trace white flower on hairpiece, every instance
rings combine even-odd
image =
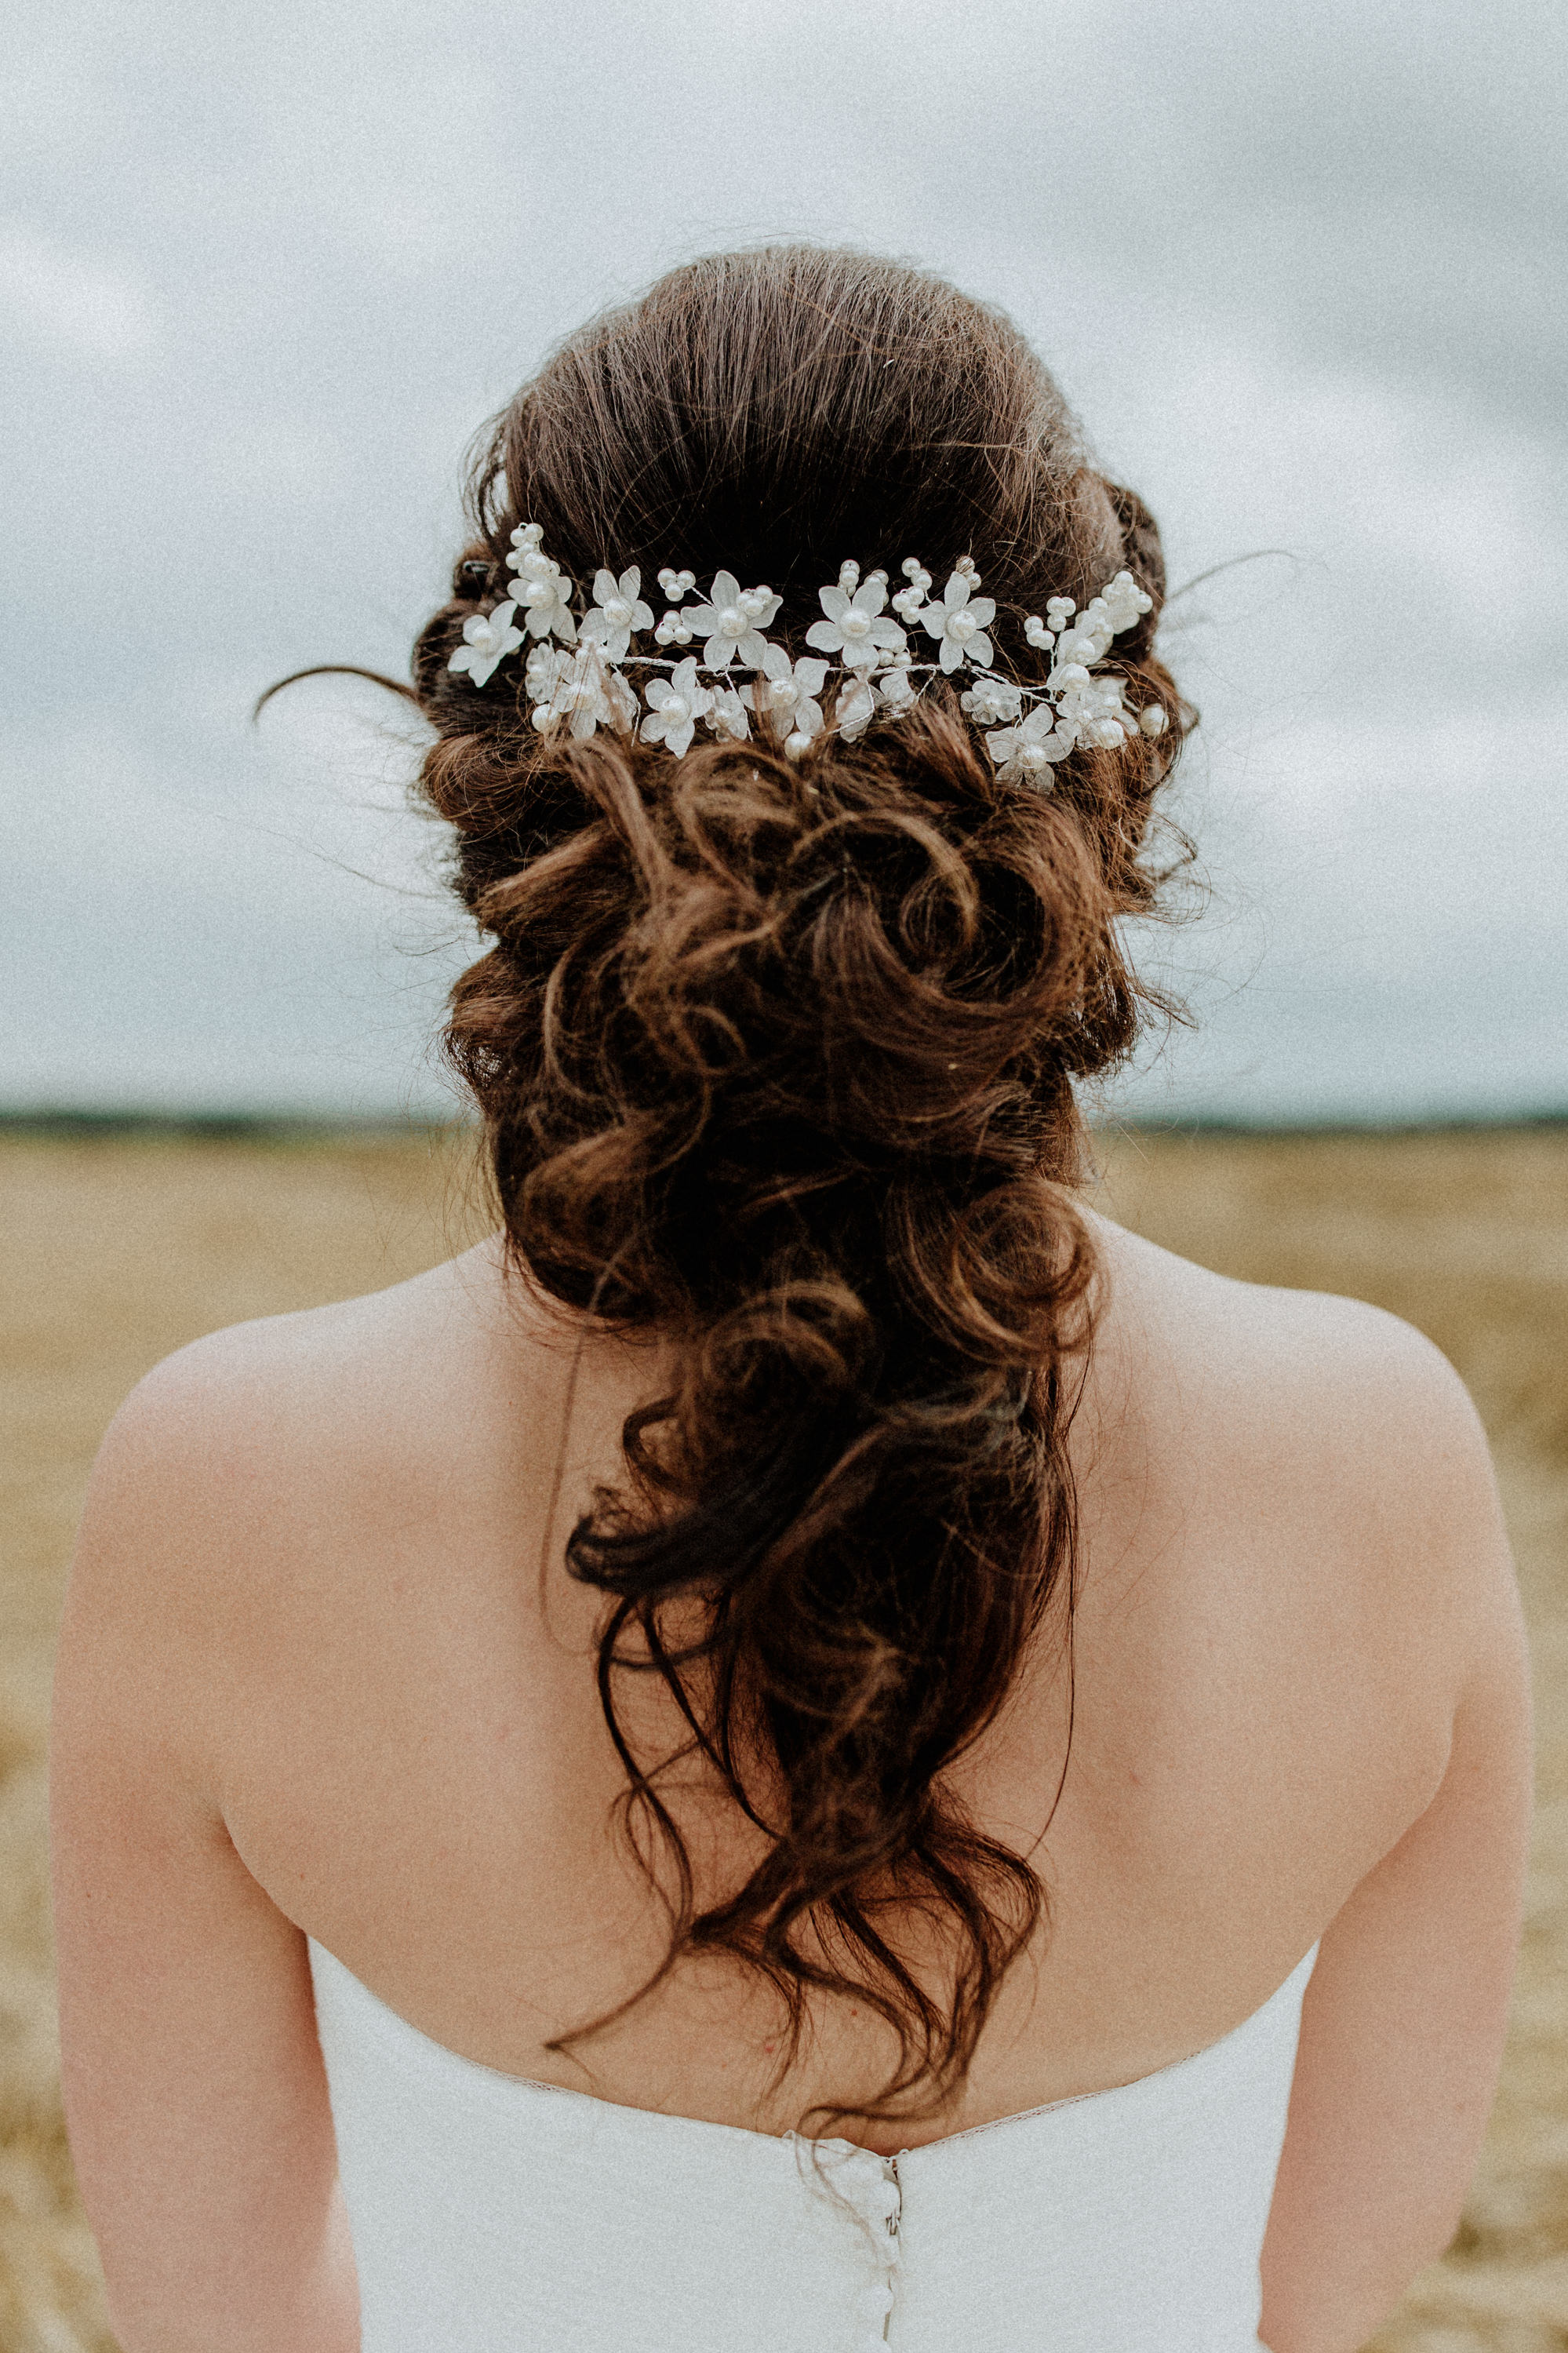
[[[988,676],[980,678],[973,688],[961,695],[961,707],[978,727],[993,727],[1005,722],[1016,722],[1021,709],[1021,689],[1016,684],[1001,678]]]
[[[636,701],[618,676],[606,672],[596,644],[580,645],[574,656],[553,655],[554,682],[547,699],[542,699],[532,714],[534,726],[542,732],[566,718],[573,736],[583,741],[592,736],[599,724],[610,724],[618,712],[624,720],[628,701],[635,717]],[[531,661],[528,670],[542,681],[546,671]]]
[[[853,742],[861,735],[875,715],[876,699],[869,678],[858,674],[847,690],[840,691],[835,712],[834,722],[836,730],[845,742]]]
[[[806,632],[806,643],[825,654],[840,654],[845,667],[866,671],[885,663],[889,655],[906,649],[906,631],[896,622],[879,617],[887,599],[886,578],[875,573],[851,590],[842,585],[819,589],[819,599],[826,619],[814,623]],[[846,576],[851,575],[851,567],[846,567]]]
[[[1058,667],[1073,662],[1092,665],[1108,652],[1113,636],[1133,626],[1143,612],[1150,610],[1152,599],[1137,587],[1130,573],[1123,571],[1090,601],[1059,634],[1054,659]]]
[[[764,649],[761,677],[741,689],[742,697],[757,712],[770,712],[778,729],[811,737],[821,731],[825,723],[817,697],[821,695],[828,667],[826,660],[805,656],[793,662],[785,649],[770,643]]]
[[[488,616],[471,615],[463,625],[463,643],[452,653],[447,667],[452,671],[468,671],[475,687],[482,687],[504,658],[523,643],[522,633],[513,626],[516,605],[510,599],[494,607]]]
[[[1059,729],[1055,723],[1055,714],[1049,703],[1042,702],[1035,706],[1017,725],[987,734],[984,740],[1003,782],[1037,782],[1048,767],[1067,756],[1076,744],[1076,728]]]
[[[708,633],[701,659],[705,669],[727,668],[737,657],[747,669],[761,669],[766,646],[761,631],[773,620],[783,597],[763,586],[742,592],[734,575],[721,570],[714,578],[710,604],[685,607],[679,618],[696,634]]]
[[[573,734],[586,737],[599,725],[613,727],[623,733],[635,733],[642,711],[635,691],[617,669],[605,667],[595,645],[578,649],[575,670],[567,690],[573,697]]]
[[[699,684],[697,658],[689,656],[675,668],[668,679],[656,677],[648,682],[644,691],[652,713],[642,722],[643,739],[651,742],[663,741],[669,752],[680,756],[690,747],[697,720],[707,713],[714,700],[710,691]]]
[[[746,691],[725,687],[713,692],[707,722],[716,735],[744,741],[750,734],[750,721]]]
[[[584,640],[599,643],[607,660],[619,661],[628,654],[631,634],[654,628],[652,608],[639,599],[640,572],[634,566],[622,574],[618,582],[611,572],[602,567],[595,575],[594,588],[595,607],[584,620],[580,634]]]
[[[531,636],[538,639],[552,633],[569,646],[576,642],[576,626],[568,606],[574,585],[556,571],[519,578],[517,585],[518,603],[524,612],[526,628]]]
[[[607,675],[605,691],[616,723],[623,732],[635,733],[641,714],[641,710],[635,689],[620,671],[612,669]]]
[[[1076,739],[1100,748],[1115,748],[1121,745],[1138,724],[1133,713],[1123,704],[1124,681],[1119,675],[1094,679],[1081,663],[1054,666],[1047,686],[1057,702],[1060,728],[1072,730]]]
[[[973,575],[971,569],[955,569],[949,576],[941,601],[927,605],[921,617],[929,633],[940,641],[938,662],[944,672],[951,672],[965,662],[989,669],[994,658],[992,643],[986,631],[995,614],[995,601],[987,597],[973,598]]]
[[[1091,607],[1087,608],[1058,636],[1054,654],[1053,677],[1071,666],[1089,667],[1100,659],[1109,647],[1111,632],[1101,617],[1095,615]]]
[[[916,696],[907,664],[891,667],[879,675],[875,682],[876,692],[882,706],[890,715],[900,715],[912,708]]]
[[[536,642],[528,651],[524,670],[527,691],[534,704],[550,703],[557,687],[571,671],[574,659],[571,653],[552,644]]]

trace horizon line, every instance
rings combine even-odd
[[[414,1140],[448,1134],[482,1133],[482,1123],[471,1113],[268,1112],[184,1111],[82,1105],[32,1109],[0,1107],[0,1134],[84,1140],[139,1137],[259,1143]],[[1111,1113],[1085,1119],[1096,1134],[1226,1135],[1281,1138],[1386,1137],[1543,1131],[1568,1126],[1568,1104],[1504,1113],[1326,1115],[1321,1118],[1248,1116],[1235,1113]]]

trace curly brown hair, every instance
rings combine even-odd
[[[446,1048],[482,1111],[509,1251],[552,1299],[615,1328],[667,1341],[674,1378],[624,1425],[625,1482],[600,1491],[564,1546],[571,1575],[603,1591],[598,1696],[628,1778],[621,1825],[653,1880],[637,1819],[677,1866],[667,1959],[615,2010],[557,2039],[562,2049],[640,2001],[683,1954],[724,1952],[770,1980],[788,2013],[775,2087],[796,2056],[809,1992],[865,2002],[897,2032],[900,2058],[877,2100],[808,2110],[829,2118],[930,2116],[952,2098],[1005,1975],[1043,1918],[1046,1891],[1030,1861],[974,1827],[942,1777],[995,1719],[1054,1594],[1072,1595],[1076,1513],[1067,1440],[1093,1325],[1096,1261],[1075,1198],[1084,1139],[1072,1084],[1125,1056],[1152,997],[1126,963],[1117,926],[1155,904],[1146,845],[1152,800],[1194,719],[1152,648],[1165,583],[1156,527],[1139,500],[1096,471],[1058,388],[1009,321],[927,273],[853,252],[793,245],[700,259],[568,338],[489,430],[469,483],[475,535],[414,652],[415,698],[439,736],[423,763],[422,793],[456,831],[456,888],[493,945],[454,988]],[[579,741],[533,729],[517,662],[479,690],[447,665],[467,618],[504,594],[509,535],[531,520],[566,571],[726,567],[783,594],[773,635],[797,651],[844,555],[887,565],[913,551],[937,574],[973,551],[1022,680],[1040,682],[1049,657],[1026,647],[1021,620],[1059,593],[1083,602],[1125,565],[1154,602],[1115,654],[1135,702],[1163,704],[1166,732],[1069,755],[1043,791],[1000,783],[947,682],[852,744],[825,733],[797,764],[769,732],[670,754],[629,734]],[[687,1851],[658,1784],[677,1759],[638,1760],[616,1716],[619,1675],[662,1676],[702,1757],[766,1841],[762,1862],[725,1901],[698,1911]],[[941,1932],[936,1982],[900,1948],[899,1921],[918,1915]]]

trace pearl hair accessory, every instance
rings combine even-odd
[[[513,531],[507,567],[516,575],[509,596],[486,614],[469,617],[447,667],[482,689],[502,661],[528,643],[523,670],[535,727],[545,733],[563,723],[580,740],[606,724],[684,754],[700,721],[717,736],[745,740],[755,716],[783,731],[784,754],[798,760],[826,731],[853,742],[877,716],[908,712],[932,677],[966,670],[974,678],[959,701],[983,735],[1002,779],[1048,788],[1048,770],[1079,744],[1109,749],[1163,732],[1166,714],[1158,703],[1133,710],[1120,675],[1095,674],[1114,636],[1132,627],[1152,602],[1123,569],[1080,611],[1060,596],[1024,623],[1026,643],[1052,656],[1043,685],[1024,685],[997,674],[990,629],[996,612],[971,557],[960,557],[939,598],[931,598],[932,575],[913,557],[901,564],[905,586],[889,599],[887,572],[844,563],[837,584],[818,591],[824,617],[805,632],[815,656],[796,659],[764,635],[783,599],[765,586],[744,590],[728,570],[716,575],[708,603],[689,604],[695,575],[664,567],[658,578],[668,607],[656,625],[637,570],[596,572],[591,607],[579,620],[571,610],[574,585],[542,550],[542,527],[531,522]],[[907,633],[919,626],[935,641],[935,659],[916,663]],[[819,702],[830,672],[840,681],[831,725]],[[653,669],[640,702],[622,666]],[[633,651],[634,638],[650,631],[662,655]]]

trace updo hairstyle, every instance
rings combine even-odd
[[[597,1688],[627,1775],[620,1824],[653,1879],[659,1852],[675,1863],[669,1957],[616,2010],[559,2037],[561,2049],[622,2015],[683,1955],[726,1953],[772,1982],[787,2019],[774,2087],[796,2057],[809,1993],[864,2003],[897,2034],[899,2057],[878,2097],[809,2113],[899,2119],[939,2114],[959,2088],[1002,1979],[1041,1919],[1046,1891],[1031,1862],[972,1824],[943,1777],[996,1718],[1054,1595],[1071,1600],[1075,1515],[1066,1439],[1091,1335],[1096,1260],[1076,1200],[1084,1142],[1073,1088],[1126,1056],[1149,998],[1124,961],[1118,926],[1154,904],[1144,847],[1152,801],[1194,718],[1152,648],[1165,583],[1157,530],[1140,501],[1097,472],[1047,371],[1006,319],[924,272],[852,252],[789,246],[701,259],[568,338],[496,422],[472,473],[473,536],[413,655],[416,701],[437,732],[421,791],[456,834],[455,887],[491,945],[454,988],[445,1046],[481,1111],[508,1251],[535,1286],[581,1317],[667,1344],[675,1375],[624,1427],[625,1474],[570,1531],[567,1568],[605,1595]],[[536,731],[518,659],[479,689],[447,666],[466,620],[508,593],[510,533],[531,521],[567,574],[729,571],[783,595],[772,636],[797,653],[844,557],[890,570],[912,554],[941,580],[967,554],[997,605],[998,664],[1038,685],[1050,658],[1026,647],[1022,621],[1059,594],[1083,604],[1125,565],[1154,602],[1112,652],[1134,703],[1160,702],[1172,723],[1159,737],[1074,751],[1040,789],[1002,782],[947,681],[852,744],[826,732],[797,763],[761,719],[750,742],[699,740],[683,758],[627,734]],[[690,1725],[688,1745],[763,1836],[762,1860],[742,1885],[699,1910],[683,1840],[658,1790],[676,1760],[636,1757],[616,1715],[622,1675],[662,1676]],[[944,1957],[917,1968],[900,1926],[919,1918]]]

